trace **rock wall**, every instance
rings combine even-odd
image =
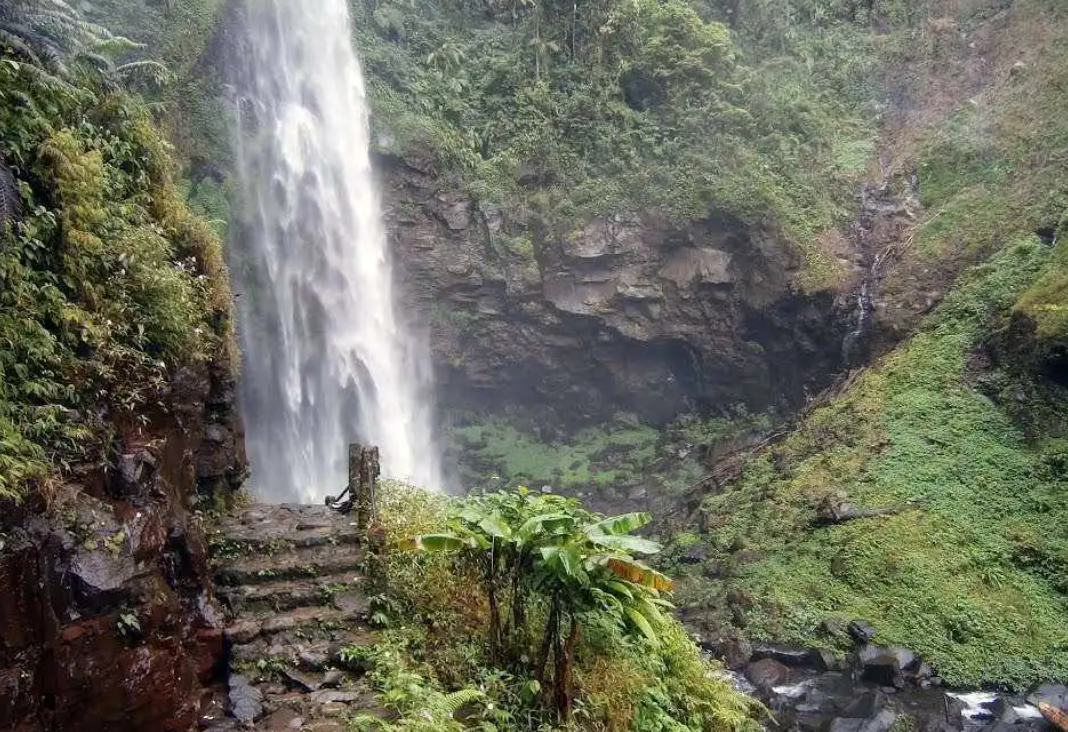
[[[509,221],[496,207],[480,204],[435,172],[430,155],[408,154],[403,157],[382,156],[378,160],[385,191],[386,216],[412,309],[426,313],[445,407],[525,405],[551,410],[562,422],[604,419],[621,410],[635,411],[650,421],[668,420],[683,411],[745,402],[752,409],[801,404],[808,390],[821,388],[842,366],[842,339],[849,328],[849,298],[838,292],[799,294],[793,285],[803,262],[794,245],[780,237],[772,225],[756,226],[719,214],[678,227],[653,210],[596,219],[577,231],[557,232],[529,211],[522,222]]]
[[[145,428],[124,430],[113,468],[81,468],[44,504],[5,508],[0,525],[0,729],[21,732],[175,732],[196,729],[202,682],[210,679],[223,652],[222,618],[212,595],[206,545],[199,519],[191,510],[200,490],[218,497],[240,485],[245,474],[240,422],[234,406],[232,378],[228,369],[218,367],[180,373],[172,380],[171,410]]]

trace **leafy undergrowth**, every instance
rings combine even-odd
[[[728,0],[608,2],[578,8],[561,3],[507,3],[489,0],[476,6],[448,1],[417,8],[399,0],[373,4],[353,3],[360,54],[366,70],[378,145],[386,154],[432,153],[444,177],[455,178],[480,202],[505,215],[498,243],[518,257],[533,258],[531,241],[565,237],[595,217],[651,207],[682,223],[723,211],[755,225],[772,217],[787,236],[799,244],[809,265],[802,280],[813,287],[833,282],[841,268],[814,243],[819,233],[849,215],[852,185],[871,161],[876,131],[874,24],[910,27],[923,15],[908,0],[887,0],[865,10],[846,0],[754,2],[742,12]]]
[[[835,639],[817,631],[823,620],[865,618],[878,627],[880,640],[914,647],[952,684],[1005,683],[1020,686],[1068,675],[1068,391],[1042,374],[1013,366],[1013,356],[982,348],[989,335],[1004,329],[1020,295],[1035,283],[1063,276],[1062,256],[1034,238],[1024,238],[965,275],[962,283],[916,336],[859,379],[843,397],[813,413],[786,442],[760,455],[736,483],[703,503],[710,559],[682,583],[687,604],[707,607],[722,623],[741,627],[749,635],[834,646]],[[821,508],[846,502],[865,508],[895,508],[899,514],[826,526],[818,522]],[[717,583],[703,580],[701,574],[722,577]]]
[[[979,93],[959,100],[959,106],[943,120],[904,130],[906,156],[916,159],[917,184],[925,210],[910,255],[926,262],[959,258],[973,262],[986,255],[1020,231],[1056,231],[1068,208],[1068,8],[1056,0],[1021,0],[1003,12],[1001,24],[976,31],[972,15],[943,18],[944,26],[932,24],[914,31],[901,56],[888,55],[887,65],[907,65],[933,77],[942,86],[954,67],[975,62],[968,58],[978,44],[991,59],[991,70],[983,76]],[[998,16],[1002,3],[972,3],[991,7],[990,14]],[[949,27],[959,31],[950,42],[943,37]]]
[[[352,728],[437,732],[467,729],[494,730],[671,730],[675,732],[753,730],[755,707],[703,660],[682,627],[660,608],[669,581],[628,556],[634,551],[656,551],[653,542],[628,534],[646,519],[640,513],[605,521],[571,500],[519,491],[454,500],[388,481],[379,491],[380,519],[389,549],[376,564],[383,591],[372,600],[375,621],[384,628],[381,642],[371,649],[347,649],[348,660],[366,668],[382,702],[400,717],[387,723],[362,715],[352,720]]]
[[[172,185],[170,154],[144,103],[124,90],[123,68],[106,59],[107,50],[128,43],[79,20],[75,11],[62,2],[40,17],[32,3],[14,3],[11,17],[24,20],[0,46],[0,196],[8,205],[0,208],[0,499],[22,499],[60,467],[105,460],[116,431],[138,427],[163,412],[175,370],[211,359],[225,365],[232,357],[229,328],[230,294],[219,241],[207,224],[190,213]]]

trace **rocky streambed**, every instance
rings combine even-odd
[[[862,621],[856,621],[847,628],[856,646],[844,660],[826,650],[768,643],[740,653],[736,642],[728,645],[698,640],[705,649],[728,665],[727,673],[739,689],[760,699],[770,712],[767,728],[797,732],[928,732],[1057,732],[1037,708],[1040,703],[1068,709],[1068,685],[1047,684],[1025,693],[991,690],[949,689],[931,666],[910,649],[874,644],[875,629]]]

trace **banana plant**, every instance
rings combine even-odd
[[[410,537],[398,543],[400,550],[458,552],[479,566],[489,609],[489,655],[494,662],[512,663],[529,656],[532,643],[527,619],[533,607],[547,608],[546,622],[536,649],[534,674],[544,689],[552,690],[552,704],[562,718],[569,716],[571,703],[570,677],[574,651],[580,640],[583,623],[593,618],[614,620],[630,636],[652,644],[658,643],[657,631],[664,609],[673,607],[660,594],[673,590],[673,581],[634,557],[658,553],[660,544],[633,534],[652,520],[647,513],[634,513],[606,518],[582,508],[575,500],[553,495],[541,495],[522,489],[472,497],[458,501],[450,513],[447,532]],[[501,619],[502,603],[511,609],[507,622]],[[548,684],[550,659],[552,663],[552,684]]]

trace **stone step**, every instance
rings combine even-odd
[[[358,543],[359,535],[350,517],[330,510],[324,506],[313,506],[286,504],[278,505],[257,504],[236,515],[220,519],[214,528],[211,539],[218,551],[236,553],[255,551],[277,551],[295,547],[311,547],[335,544]]]
[[[309,631],[309,635],[316,630],[341,628],[358,623],[366,617],[367,605],[366,600],[361,593],[349,593],[333,597],[330,606],[299,607],[282,613],[270,613],[259,617],[244,615],[236,622],[230,625],[225,631],[227,639],[234,643],[246,643],[261,635],[273,635],[284,632],[299,630]]]
[[[230,586],[266,583],[282,580],[317,577],[358,571],[364,553],[353,543],[334,546],[303,547],[274,554],[262,554],[244,556],[217,558],[213,562],[215,566],[214,573],[216,584]]]
[[[370,646],[377,642],[375,633],[359,625],[353,625],[349,627],[322,632],[321,637],[310,638],[302,631],[272,635],[259,635],[248,643],[234,644],[231,648],[231,659],[234,664],[250,663],[263,659],[279,661],[291,668],[306,671],[321,671],[342,666],[341,651],[348,646]]]
[[[230,586],[220,586],[216,593],[234,615],[254,614],[261,615],[267,612],[279,612],[303,607],[327,604],[339,593],[362,591],[364,578],[356,570],[305,578],[275,580],[253,584]]]

